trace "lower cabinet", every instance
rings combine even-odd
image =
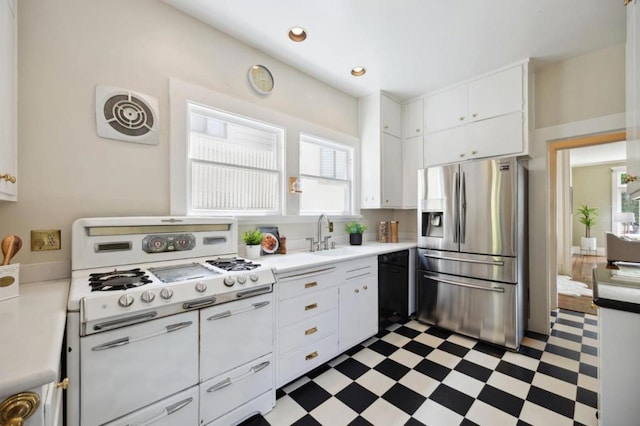
[[[276,287],[277,299],[277,318],[276,349],[278,356],[276,371],[276,387],[280,387],[302,375],[334,357],[338,352],[338,296],[336,267],[322,267],[318,268],[297,270],[279,277]]]
[[[335,357],[342,352],[376,334],[378,330],[378,290],[377,255],[339,263],[331,267],[293,271],[278,277],[276,288],[277,297],[276,380],[276,389],[283,386]]]
[[[3,417],[11,412],[13,414],[20,414],[20,412],[11,409],[11,407],[21,406],[26,407],[32,403],[31,399],[33,394],[37,395],[38,402],[35,409],[23,423],[15,423],[27,426],[63,426],[63,392],[66,387],[59,383],[52,382],[24,392],[0,397],[0,402],[7,411],[0,412],[0,424],[14,424],[9,421],[2,423]],[[10,418],[16,422],[17,419]],[[25,415],[28,413],[21,413]]]
[[[377,257],[363,259],[365,261],[354,261],[344,264],[344,279],[339,288],[339,351],[342,352],[378,333],[378,292]]]

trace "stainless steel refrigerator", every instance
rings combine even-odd
[[[516,158],[481,160],[419,170],[417,300],[418,320],[492,343],[514,349],[519,348],[526,326],[528,300],[527,235],[527,171]]]

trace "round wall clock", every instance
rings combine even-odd
[[[262,65],[254,65],[249,69],[248,74],[248,79],[251,86],[256,92],[262,95],[266,95],[272,92],[274,85],[274,80],[272,75],[268,68]]]

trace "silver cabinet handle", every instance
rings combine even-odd
[[[466,203],[466,176],[465,172],[461,172],[461,181],[460,186],[461,186],[460,190],[461,194],[460,207],[460,237],[459,239],[461,244],[464,244],[466,241],[466,218],[467,214]]]
[[[345,279],[345,281],[362,277],[370,275],[372,275],[372,273],[371,272],[367,272],[367,273],[351,276]]]
[[[266,361],[251,367],[248,372],[242,374],[234,378],[228,377],[224,380],[215,384],[206,390],[209,393],[217,391],[229,386],[235,382],[237,382],[254,374],[260,371],[270,365],[270,361]]]
[[[157,312],[153,311],[144,314],[131,316],[111,321],[104,322],[94,325],[94,330],[98,331],[107,329],[120,327],[126,325],[130,325],[146,321],[154,318],[157,316]]]
[[[187,321],[166,326],[158,330],[139,337],[132,338],[127,336],[125,337],[101,344],[92,348],[91,351],[99,351],[118,347],[148,339],[179,330],[185,328],[189,326],[194,322],[190,321]]]
[[[297,278],[313,276],[331,271],[335,269],[335,267],[330,267],[322,269],[301,273],[293,274],[291,275],[281,276],[278,281],[281,283],[286,280]]]
[[[424,257],[436,259],[441,260],[447,260],[479,264],[483,264],[495,266],[504,266],[504,261],[488,261],[472,259],[459,258],[453,257],[433,255],[427,254],[423,254]]]
[[[194,301],[186,302],[183,305],[183,309],[191,309],[200,308],[212,305],[216,302],[216,298],[212,296],[213,297],[202,298],[204,299],[199,299]]]
[[[154,423],[163,418],[173,414],[188,405],[194,400],[190,397],[186,399],[175,403],[165,407],[161,413],[147,420],[140,423],[133,424],[129,424],[126,426],[146,426]]]
[[[208,321],[221,319],[225,318],[257,309],[264,307],[270,304],[270,301],[262,301],[264,302],[255,303],[249,306],[238,309],[233,311],[229,310],[216,314],[207,318]]]
[[[237,292],[236,295],[237,298],[241,298],[249,296],[256,296],[261,294],[268,293],[272,291],[272,287],[271,284],[263,286],[253,288],[248,290],[242,291]]]

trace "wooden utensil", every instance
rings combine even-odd
[[[2,252],[4,256],[2,263],[2,265],[8,265],[11,260],[15,255],[22,247],[22,242],[21,238],[15,235],[9,235],[2,240],[1,245]]]

